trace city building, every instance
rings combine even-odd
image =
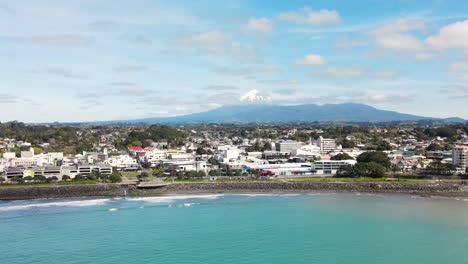
[[[296,156],[313,157],[320,157],[321,153],[321,151],[320,147],[317,146],[312,144],[312,141],[310,140],[308,145],[302,146],[299,148],[292,151],[292,155]]]
[[[338,170],[343,166],[348,165],[352,165],[356,164],[356,160],[322,160],[318,161],[315,161],[313,165],[313,169],[317,175],[322,175],[327,176],[335,175]]]
[[[326,153],[334,151],[336,147],[336,144],[335,139],[327,139],[320,136],[318,140],[317,139],[317,144],[320,149],[322,153]]]
[[[132,157],[128,155],[121,155],[117,156],[112,156],[104,162],[112,167],[115,167],[119,169],[122,169],[132,167],[136,167],[139,165],[138,164],[137,160]]]
[[[296,150],[302,147],[303,144],[300,142],[291,140],[288,140],[284,141],[280,141],[276,146],[276,150],[280,152],[284,152],[291,153]]]
[[[453,148],[452,155],[453,164],[462,170],[462,171],[466,171],[466,170],[468,166],[468,145],[458,145]]]

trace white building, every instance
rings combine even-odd
[[[291,153],[296,150],[302,147],[302,142],[295,141],[291,140],[285,140],[287,141],[282,141],[277,144],[277,148],[276,149],[281,152],[286,152]]]
[[[352,165],[356,164],[356,160],[321,160],[319,161],[315,161],[314,164],[314,169],[316,174],[319,175],[335,175],[338,170],[343,166],[348,165]]]
[[[321,155],[321,151],[320,147],[317,146],[312,144],[312,141],[310,140],[309,144],[301,147],[292,151],[292,155],[296,156],[315,157],[320,157]]]
[[[159,164],[161,160],[165,159],[167,156],[166,152],[155,148],[146,152],[144,156],[145,161],[150,163],[153,166]]]
[[[183,153],[179,154],[172,153],[174,154],[168,154],[167,158],[163,160],[160,161],[160,163],[165,170],[174,172],[181,171],[196,171],[199,169],[205,171],[206,171],[207,167],[206,162],[204,162],[204,168],[202,162],[198,164],[195,160],[194,156],[191,154],[187,154]]]
[[[63,152],[51,152],[47,153],[43,153],[39,155],[36,155],[42,158],[46,164],[54,164],[59,161],[61,161],[64,159],[64,155]]]
[[[306,175],[311,175],[313,171],[312,170],[313,168],[311,163],[285,163],[283,164],[250,164],[245,167],[249,170],[261,170],[265,175],[269,172],[276,176],[283,176]]]
[[[110,165],[111,167],[115,167],[120,169],[125,168],[138,166],[138,164],[137,160],[132,157],[128,155],[121,155],[117,156],[112,156],[105,161],[105,163]]]
[[[464,145],[457,145],[459,146],[455,146],[452,151],[453,159],[453,164],[458,167],[461,168],[462,171],[466,171],[466,170],[468,167],[468,146]]]
[[[336,146],[336,144],[335,139],[325,139],[321,135],[317,141],[317,144],[320,149],[322,153],[327,153],[335,150]]]

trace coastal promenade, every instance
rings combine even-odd
[[[62,186],[43,186],[37,187],[33,186],[23,187],[0,187],[0,200],[18,200],[52,198],[89,197],[111,197],[134,196],[146,196],[165,195],[189,193],[295,193],[316,192],[358,192],[381,193],[395,193],[431,196],[468,197],[468,186],[463,182],[430,182],[418,183],[380,182],[279,182],[257,181],[244,181],[239,182],[185,183],[173,183],[162,186],[156,186],[159,188],[139,188],[134,185],[123,186],[119,184],[106,184],[84,185]]]

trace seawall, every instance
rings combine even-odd
[[[263,193],[271,192],[278,193],[285,192],[289,193],[300,192],[363,192],[396,193],[404,193],[420,195],[455,196],[468,197],[468,184],[443,182],[435,183],[350,183],[296,182],[216,182],[212,183],[174,183],[161,188],[153,189],[138,189],[134,186],[128,186],[126,193],[129,196],[146,196],[191,193],[248,193],[246,192]],[[120,185],[112,184],[101,184],[97,185],[57,186],[25,187],[20,187],[0,188],[0,200],[18,200],[51,198],[92,197],[115,197],[124,196],[124,191]]]

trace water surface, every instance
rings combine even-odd
[[[167,263],[229,263],[357,263],[426,263],[468,263],[468,201],[461,199],[425,198],[402,195],[372,195],[355,193],[351,194],[252,195],[201,195],[115,199],[80,199],[0,202],[0,263],[11,264],[69,264],[87,263],[100,264]]]

